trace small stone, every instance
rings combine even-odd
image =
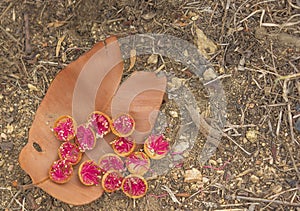
[[[9,123],[6,127],[7,131],[8,134],[12,133],[14,131],[14,127],[11,125]]]
[[[2,100],[4,98],[2,94],[0,94],[0,100]]]
[[[250,180],[254,183],[255,183],[259,182],[259,178],[257,176],[253,175],[251,175]]]
[[[211,180],[209,178],[205,177],[203,177],[203,183],[205,184],[209,182]]]
[[[207,69],[203,74],[203,77],[205,81],[209,81],[215,79],[217,76],[215,72],[212,68]]]
[[[188,183],[194,182],[198,182],[198,181],[202,182],[202,176],[201,172],[197,169],[195,168],[193,168],[190,170],[185,171],[184,178],[184,182],[190,182]]]
[[[169,113],[173,118],[177,118],[178,117],[178,113],[175,111],[169,111]]]
[[[157,54],[153,54],[150,56],[149,57],[147,61],[148,64],[157,64],[158,60],[158,55]]]
[[[35,202],[39,205],[40,205],[42,201],[42,197],[40,197],[36,199]]]
[[[0,137],[5,140],[7,139],[7,135],[5,133],[1,133]]]
[[[4,160],[0,160],[0,167],[2,167],[4,165],[5,161]]]
[[[9,171],[7,172],[11,172],[12,171],[14,166],[13,165],[9,165],[7,170]]]
[[[246,137],[251,143],[255,143],[258,139],[258,136],[259,132],[255,130],[248,130],[246,133]]]

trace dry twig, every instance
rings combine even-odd
[[[271,200],[260,198],[249,197],[241,196],[236,196],[236,199],[239,200],[243,200],[256,202],[273,203],[283,205],[291,206],[296,207],[300,207],[300,204],[298,203],[293,203],[285,201],[275,200]]]

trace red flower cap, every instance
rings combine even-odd
[[[79,125],[77,129],[77,134],[75,138],[75,142],[78,144],[79,148],[82,152],[85,152],[87,150],[91,150],[95,147],[96,143],[96,139],[95,134],[91,128],[84,125]]]
[[[82,153],[77,145],[68,141],[62,143],[58,150],[58,154],[61,160],[65,160],[69,161],[72,165],[75,165],[79,163],[82,157]]]
[[[144,150],[147,155],[152,159],[160,159],[164,157],[169,151],[170,150],[170,146],[169,141],[165,139],[163,135],[150,135],[146,140],[144,144]]]
[[[122,114],[113,120],[111,127],[112,131],[115,135],[116,135],[120,137],[126,137],[132,134],[135,128],[135,122],[133,118],[133,117],[128,114]]]
[[[102,178],[102,186],[105,191],[110,193],[116,191],[120,189],[122,184],[123,178],[120,172],[118,171],[113,171],[115,170],[106,172]]]
[[[145,153],[141,152],[134,152],[127,157],[125,162],[128,170],[130,173],[140,175],[144,175],[150,168],[150,160],[148,156]]]
[[[67,141],[71,140],[75,137],[76,133],[76,123],[74,119],[70,116],[66,115],[62,116],[61,116],[55,121],[53,129],[55,136],[61,141]]]
[[[129,136],[127,137],[117,137],[111,144],[113,149],[116,154],[122,157],[126,157],[127,156],[133,152],[136,146],[136,145],[133,139]]]
[[[102,137],[110,132],[111,119],[105,114],[99,111],[95,111],[90,114],[88,119],[88,123],[94,130],[99,137],[104,138]]]
[[[146,193],[148,189],[148,185],[147,182],[142,176],[138,175],[129,175],[123,179],[122,186],[122,190],[128,197],[133,198],[139,198],[143,197]]]
[[[61,184],[68,182],[70,180],[73,173],[73,168],[71,162],[66,160],[56,160],[58,161],[54,161],[49,170],[49,177],[53,182]]]
[[[103,173],[101,169],[95,162],[91,160],[87,160],[80,165],[78,172],[79,178],[81,182],[85,185],[90,186],[94,185],[98,185],[100,182],[102,174]]]

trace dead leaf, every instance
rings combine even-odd
[[[99,198],[103,192],[102,188],[99,186],[88,187],[81,184],[77,175],[78,165],[74,168],[74,174],[70,182],[63,185],[56,184],[48,179],[48,170],[52,162],[58,159],[57,150],[60,144],[55,138],[51,130],[51,125],[57,117],[65,114],[72,115],[72,102],[74,89],[79,75],[86,66],[89,60],[95,55],[97,61],[95,65],[100,66],[96,71],[104,71],[105,67],[98,64],[109,64],[114,66],[106,75],[102,76],[103,82],[100,86],[101,90],[98,94],[101,101],[96,101],[95,103],[101,109],[108,105],[104,103],[111,99],[120,82],[123,71],[123,64],[119,46],[114,36],[106,41],[106,54],[96,55],[105,46],[104,42],[97,43],[91,50],[69,65],[56,76],[36,113],[34,121],[29,132],[29,137],[27,145],[23,148],[19,156],[19,161],[21,166],[30,176],[34,184],[42,189],[54,197],[69,204],[78,205],[86,204]],[[33,146],[34,141],[41,147],[42,152],[37,152]],[[89,159],[85,154],[82,161]],[[89,90],[83,89],[82,92],[86,92]],[[90,110],[95,110],[94,105]],[[86,112],[91,112],[87,108]],[[83,121],[79,119],[78,122]]]
[[[130,52],[130,66],[127,71],[129,71],[134,67],[136,60],[136,50],[134,49],[133,48]]]
[[[58,39],[57,45],[56,48],[56,57],[58,57],[61,46],[62,43],[66,36],[66,34],[64,35]]]
[[[121,112],[129,112],[134,118],[136,122],[136,130],[144,135],[151,131],[152,126],[157,114],[156,110],[160,108],[166,85],[166,77],[158,78],[154,73],[148,72],[139,72],[135,73],[130,77],[118,88],[123,72],[123,62],[118,42],[114,36],[103,42],[96,44],[94,48],[69,65],[56,76],[36,113],[35,118],[30,130],[28,143],[22,150],[19,157],[20,166],[30,175],[34,184],[42,189],[54,197],[69,204],[80,205],[89,203],[97,199],[104,193],[100,186],[96,186],[88,187],[81,184],[77,174],[79,163],[74,169],[74,174],[69,182],[63,185],[57,184],[48,179],[48,170],[52,162],[58,159],[57,150],[60,144],[55,138],[51,130],[51,125],[58,116],[65,115],[72,115],[78,124],[85,122],[87,117],[92,111],[97,110],[101,111],[113,117]],[[86,153],[83,157],[82,161],[93,158],[96,162],[101,153],[107,153],[113,150],[108,143],[115,137],[111,133],[105,137],[105,141],[98,141],[96,148]],[[41,148],[41,152],[36,151],[32,144],[37,143]],[[134,137],[139,137],[140,133]]]
[[[217,47],[214,42],[207,37],[204,33],[203,31],[196,27],[196,44],[201,54],[203,54],[206,59],[209,59],[211,54],[214,54],[216,52],[217,48]]]
[[[57,21],[49,23],[47,25],[48,28],[54,27],[52,28],[56,28],[62,26],[68,22],[66,21]]]

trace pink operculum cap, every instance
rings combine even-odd
[[[115,154],[111,153],[109,153],[102,156],[99,161],[99,165],[102,170],[106,172],[112,170],[120,171],[120,172],[125,170],[124,165],[124,163],[122,159]]]
[[[110,127],[111,121],[109,117],[103,113],[98,111],[94,111],[90,116],[88,120],[89,123],[92,127],[96,133],[100,138],[103,138],[103,136],[110,132]]]
[[[49,170],[49,176],[51,180],[57,183],[61,183],[60,184],[68,182],[70,180],[73,173],[73,168],[71,162],[70,162],[66,160],[56,160],[58,161],[54,161]]]
[[[79,178],[81,182],[85,185],[98,185],[100,182],[102,174],[103,173],[101,169],[95,162],[91,160],[87,160],[80,165],[78,172]]]
[[[120,189],[121,187],[123,178],[119,171],[109,171],[105,173],[102,179],[102,185],[103,189],[107,192],[113,192]]]
[[[134,198],[138,198],[142,197],[146,194],[148,187],[148,185],[146,181],[142,176],[138,175],[129,175],[123,179],[122,186],[122,191],[129,197]]]
[[[134,130],[135,124],[135,122],[133,118],[128,114],[121,114],[123,115],[119,115],[116,119],[113,120],[112,125],[112,132],[116,135],[120,137],[126,137],[132,134]]]
[[[56,121],[54,125],[53,131],[55,132],[57,138],[62,141],[67,141],[73,139],[76,133],[75,128],[76,123],[75,122],[73,118],[69,116],[60,116]]]
[[[72,165],[75,165],[80,162],[80,161],[82,157],[82,153],[77,145],[68,141],[67,142],[63,142],[60,147],[59,146],[58,152],[60,159],[70,161]]]
[[[94,148],[96,143],[96,140],[95,135],[92,129],[91,128],[84,125],[80,125],[77,129],[76,142],[79,145],[79,149],[83,152],[87,151],[85,150],[90,150]]]
[[[118,154],[120,156],[126,156],[130,154],[134,149],[136,144],[135,144],[133,139],[129,136],[127,137],[119,137],[115,139],[112,143],[112,146],[116,154]]]
[[[152,158],[155,158],[156,155],[159,155],[156,157],[161,157],[166,154],[167,154],[170,148],[169,141],[165,139],[163,135],[150,135],[145,142],[144,145],[145,152]]]
[[[126,165],[129,172],[133,174],[144,175],[150,168],[150,160],[148,156],[145,153],[141,152],[135,152],[131,154],[126,158]]]

